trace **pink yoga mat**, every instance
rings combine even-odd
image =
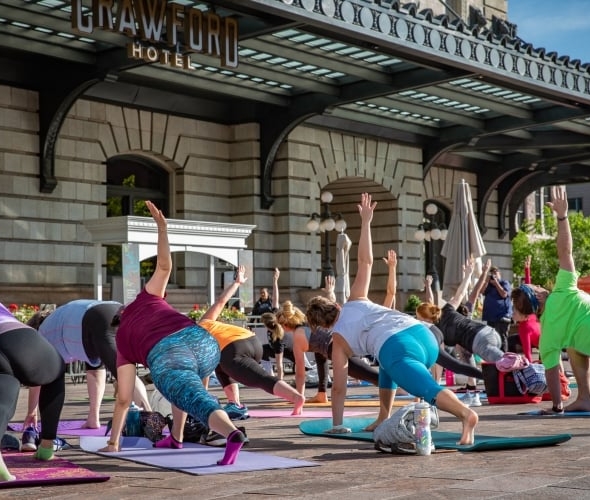
[[[99,474],[61,458],[57,457],[50,461],[41,461],[34,458],[33,454],[29,453],[7,452],[3,452],[3,458],[10,472],[16,477],[16,481],[0,481],[0,488],[9,488],[43,486],[91,482],[100,482],[108,480],[110,476]],[[50,497],[51,495],[48,491],[45,496]]]
[[[281,418],[285,417],[296,418],[331,418],[332,416],[331,410],[313,410],[304,408],[302,415],[291,415],[293,409],[249,409],[248,412],[250,417],[261,418]],[[365,415],[373,412],[369,411],[344,411],[344,417],[354,416]]]

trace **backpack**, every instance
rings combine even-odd
[[[188,414],[184,427],[183,434],[183,442],[199,443],[202,435],[206,436],[209,432],[208,426],[204,424],[199,420],[195,418]],[[172,431],[173,420],[169,414],[166,418],[167,422],[170,432]]]
[[[141,411],[140,414],[141,427],[143,435],[151,441],[155,443],[156,442],[163,438],[162,430],[167,426],[167,419],[160,413],[156,411]]]
[[[545,373],[545,367],[540,363],[531,363],[522,369],[513,371],[514,383],[521,394],[531,394],[540,395],[544,393],[548,390]]]
[[[163,438],[162,430],[167,426],[168,420],[160,413],[156,411],[152,411],[140,410],[140,427],[142,436],[147,438],[154,443]],[[112,419],[107,422],[105,436],[109,434],[112,426]],[[124,426],[122,433],[123,436],[127,436],[126,428]]]
[[[411,403],[396,411],[391,417],[381,423],[373,432],[373,438],[376,450],[385,452],[403,454],[416,454],[415,441],[414,411],[416,403]],[[437,408],[431,405],[431,429],[438,427],[439,419]]]

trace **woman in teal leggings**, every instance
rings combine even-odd
[[[361,225],[356,277],[352,285],[348,302],[341,306],[323,297],[316,297],[308,304],[306,317],[312,330],[319,326],[333,329],[332,356],[333,375],[332,400],[333,428],[328,432],[335,433],[351,432],[342,425],[344,405],[347,390],[348,362],[351,357],[371,355],[377,358],[380,368],[379,386],[400,384],[409,391],[459,418],[462,424],[461,444],[473,444],[475,427],[478,421],[477,414],[459,401],[453,392],[438,385],[431,376],[429,369],[436,361],[439,349],[436,339],[427,328],[413,317],[371,302],[368,296],[373,261],[371,232],[370,225],[376,203],[372,203],[370,194],[364,193],[358,206],[361,219]]]

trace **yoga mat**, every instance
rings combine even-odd
[[[107,438],[103,437],[83,436],[80,439],[80,447],[85,451],[113,458],[117,458],[152,466],[198,475],[219,474],[237,472],[318,466],[318,463],[282,457],[255,452],[241,451],[235,464],[224,466],[219,466],[215,463],[224,456],[224,448],[211,447],[192,443],[184,443],[184,449],[154,448],[149,440],[145,438],[129,437],[123,438],[121,452],[113,453],[104,453],[97,451],[106,445]]]
[[[0,488],[8,488],[55,485],[94,482],[102,482],[108,480],[110,476],[96,473],[56,456],[53,460],[49,461],[36,460],[33,454],[29,453],[27,454],[15,452],[3,452],[3,458],[8,468],[12,474],[16,476],[16,481],[4,481],[0,482]],[[50,497],[49,492],[46,497]]]
[[[97,429],[85,429],[81,427],[84,424],[85,420],[63,420],[58,423],[58,428],[57,430],[58,434],[73,436],[104,436],[106,431],[106,426],[104,425]],[[23,427],[22,423],[10,423],[8,429],[14,432],[23,432]],[[41,427],[39,423],[39,429]]]
[[[346,400],[344,406],[347,407],[379,407],[379,400]],[[304,408],[331,408],[331,403],[306,403],[304,404]],[[266,406],[279,407],[292,406],[292,403],[284,402],[264,402],[259,404]],[[407,403],[407,401],[401,401],[397,402],[394,402],[394,406],[405,406]]]
[[[380,403],[377,395],[349,395],[345,401],[344,406],[347,407],[379,407]],[[395,398],[393,405],[397,407],[405,406],[414,400],[414,396],[408,395],[400,395]],[[284,402],[282,401],[278,402],[272,401],[274,402],[268,402],[259,403],[265,406],[278,406],[282,407],[287,405],[291,406],[293,403]],[[324,408],[331,407],[331,403],[314,403],[306,402],[303,407],[322,407]]]
[[[498,436],[476,435],[474,445],[457,445],[461,434],[432,430],[432,436],[436,449],[451,449],[461,451],[486,451],[534,447],[554,445],[565,442],[572,438],[570,434],[559,434],[540,436],[502,437]],[[344,425],[351,428],[353,432],[345,434],[327,434],[323,431],[332,428],[332,419],[326,419],[311,420],[300,422],[299,428],[303,434],[334,438],[367,441],[373,442],[372,432],[361,431],[373,421],[368,418],[344,418]]]
[[[560,418],[569,417],[586,417],[590,416],[590,412],[586,411],[578,411],[580,412],[571,411],[560,413],[544,413],[544,410],[533,410],[528,412],[518,413],[518,415],[540,416],[549,417],[556,417]]]
[[[250,417],[261,418],[281,418],[285,417],[294,418],[331,418],[332,415],[331,410],[304,410],[302,415],[292,415],[292,410],[288,409],[249,409],[248,412]],[[344,412],[344,416],[352,416],[365,415],[371,411],[347,411]]]

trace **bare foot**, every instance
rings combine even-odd
[[[590,401],[586,400],[576,399],[576,400],[564,408],[564,411],[569,412],[583,412],[590,411]]]
[[[293,403],[294,403],[294,408],[292,414],[293,415],[301,415],[302,413],[303,406],[305,402],[305,397],[302,395],[298,395]]]
[[[371,432],[375,430],[383,421],[382,419],[376,419],[376,420],[364,428],[363,431]]]
[[[463,425],[461,438],[458,444],[463,445],[472,445],[474,442],[474,430],[478,422],[478,417],[477,413],[469,408],[467,408],[468,411],[462,419],[462,425]]]
[[[312,398],[310,398],[305,401],[308,403],[320,403],[325,404],[329,403],[328,395],[324,392],[320,392],[322,393],[318,393]]]
[[[83,429],[98,429],[102,426],[101,425],[99,421],[98,423],[88,420],[80,427]]]

